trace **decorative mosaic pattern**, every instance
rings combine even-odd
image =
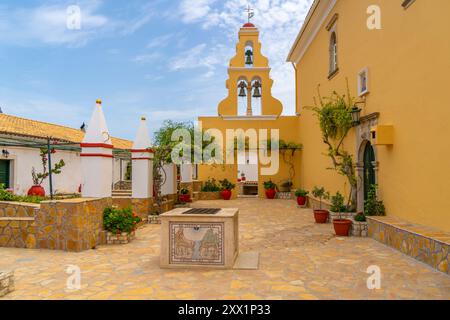
[[[224,223],[170,223],[170,264],[214,265],[224,265]]]
[[[386,222],[379,221],[375,218],[368,218],[369,228],[369,236],[378,241],[396,249],[403,253],[429,265],[444,273],[450,274],[449,267],[450,260],[449,251],[449,244],[445,242],[434,239],[430,237],[409,231],[407,227],[402,228]],[[408,224],[401,224],[406,226]]]
[[[14,291],[14,273],[12,272],[1,272],[0,270],[0,298]]]

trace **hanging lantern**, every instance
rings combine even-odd
[[[239,97],[245,97],[247,96],[246,94],[246,90],[245,92],[246,85],[244,81],[241,81],[238,86],[240,89],[239,93]]]
[[[254,92],[253,97],[256,98],[261,98],[262,94],[261,96],[261,85],[259,81],[256,81],[253,86],[254,88]]]
[[[246,56],[246,65],[252,65],[253,63],[253,58],[252,60],[253,54],[252,50],[247,50],[245,54]]]
[[[361,112],[362,110],[355,105],[352,109],[351,113],[352,117],[353,126],[357,126],[360,125],[361,121],[360,119],[361,117]]]

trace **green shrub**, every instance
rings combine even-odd
[[[270,180],[265,182],[264,183],[264,188],[267,190],[273,189],[277,189],[277,185],[273,182]]]
[[[180,190],[180,194],[183,195],[188,195],[190,193],[188,189],[187,188],[183,188]]]
[[[358,222],[366,222],[366,220],[367,220],[365,215],[363,214],[365,213],[360,212],[362,213],[358,213],[355,217],[354,220]]]
[[[0,184],[0,201],[16,202],[33,203],[39,204],[40,202],[45,201],[50,199],[46,197],[30,196],[21,196],[15,195],[11,192],[5,189],[4,184]]]
[[[345,199],[343,195],[339,192],[337,192],[336,195],[331,197],[331,205],[330,209],[332,212],[336,212],[339,213],[347,211],[347,208],[344,203],[345,203]]]
[[[378,200],[377,191],[378,188],[377,185],[372,185],[369,191],[367,200],[365,201],[364,210],[364,214],[367,216],[383,216],[386,214],[386,210],[383,201]]]
[[[140,217],[133,213],[131,207],[121,210],[111,207],[107,207],[104,211],[104,217],[103,219],[104,229],[115,234],[120,233],[124,233],[124,232],[129,234],[135,230],[137,226],[142,220]]]
[[[329,192],[326,191],[324,187],[319,187],[315,186],[312,192],[312,193],[314,197],[319,199],[319,205],[320,205],[319,209],[321,210],[322,208],[322,204],[323,200],[326,200],[330,198],[330,196]]]
[[[220,181],[221,189],[220,187],[221,191],[227,190],[231,191],[232,190],[237,186],[226,179]]]
[[[203,192],[219,192],[221,189],[219,185],[217,184],[215,179],[208,179],[204,184],[201,190]]]
[[[301,189],[299,189],[295,192],[295,196],[298,197],[304,197],[308,196],[309,192],[305,190]]]

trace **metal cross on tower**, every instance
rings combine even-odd
[[[254,9],[249,6],[251,5],[248,5],[247,9],[244,11],[247,12],[248,18],[248,23],[250,23],[251,18],[253,18],[255,14],[254,13]]]

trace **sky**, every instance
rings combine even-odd
[[[286,58],[307,14],[312,0],[120,0],[0,0],[0,106],[4,113],[77,128],[84,122],[88,122],[97,98],[102,99],[109,130],[114,136],[133,140],[141,116],[147,116],[151,132],[157,131],[164,120],[193,121],[199,116],[216,116],[218,103],[227,96],[225,85],[229,60],[234,56],[239,29],[246,21],[246,8],[249,3],[256,15],[251,21],[259,28],[263,54],[269,58],[274,83],[273,95],[284,103],[284,114],[289,115],[295,112],[295,84],[293,68]],[[72,16],[74,4],[80,9],[80,29]]]

